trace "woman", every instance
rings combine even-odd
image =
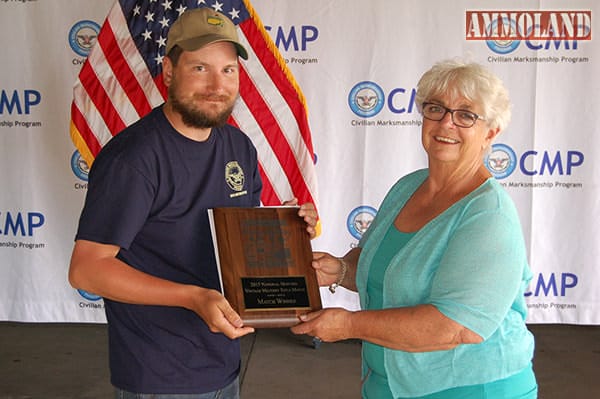
[[[321,285],[329,285],[333,292],[338,284],[359,292],[362,310],[355,312],[331,308],[303,316],[300,324],[292,328],[293,333],[313,335],[326,343],[350,338],[363,340],[363,379],[362,394],[364,398],[461,398],[537,398],[537,385],[532,368],[534,340],[525,323],[526,311],[524,291],[531,277],[518,215],[511,199],[485,167],[484,158],[493,141],[510,120],[510,103],[507,91],[499,79],[479,64],[454,61],[439,62],[423,75],[418,84],[416,102],[423,115],[422,144],[428,156],[428,168],[411,173],[398,181],[387,194],[376,217],[357,247],[339,259],[325,253],[315,253],[313,263]]]

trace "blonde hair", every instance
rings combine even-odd
[[[481,65],[473,62],[467,62],[455,59],[438,62],[425,72],[417,84],[416,104],[420,113],[422,109],[422,104],[435,97],[445,95],[449,95],[451,99],[464,98],[469,101],[476,103],[482,106],[484,118],[489,127],[504,130],[510,121],[511,115],[511,105],[508,92],[500,78]]]

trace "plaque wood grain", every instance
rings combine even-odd
[[[224,295],[243,320],[245,325],[260,328],[288,327],[297,324],[299,315],[321,309],[321,302],[319,288],[315,272],[311,265],[312,259],[312,248],[304,220],[298,216],[298,207],[258,207],[254,208],[213,208],[209,214],[212,219],[213,235]]]

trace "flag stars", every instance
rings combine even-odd
[[[222,6],[223,8],[223,3],[219,3],[218,1],[215,1],[215,4],[211,7],[213,7],[215,11],[221,12],[223,11]]]
[[[159,48],[162,47],[166,46],[166,38],[160,36],[158,40],[156,40],[156,42]]]
[[[243,18],[247,18],[248,13],[243,6],[244,1],[234,1],[239,7],[234,7],[231,1],[219,0],[135,0],[122,0],[133,3],[130,11],[128,24],[131,30],[131,34],[153,75],[160,72],[164,60],[167,41],[167,32],[174,21],[186,11],[198,7],[206,7],[217,12],[224,14],[236,24],[240,22]],[[241,8],[238,3],[242,3]]]
[[[169,26],[169,19],[163,16],[162,20],[159,22],[162,27],[164,28]]]
[[[187,7],[183,6],[183,4],[179,4],[181,5],[175,10],[178,12],[179,16],[184,12],[186,11]]]
[[[230,15],[232,20],[235,21],[235,19],[239,18],[239,13],[240,11],[233,8],[231,12],[229,12],[229,16]]]
[[[154,13],[151,13],[150,11],[145,15],[144,19],[145,18],[148,23],[154,21]]]

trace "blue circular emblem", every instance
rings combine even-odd
[[[347,219],[347,226],[348,230],[353,237],[360,240],[365,231],[369,228],[377,212],[375,208],[368,206],[360,206],[351,211]]]
[[[101,299],[103,298],[97,295],[93,294],[80,289],[77,289],[78,293],[84,298],[90,301],[97,301]]]
[[[488,169],[496,179],[503,179],[512,174],[516,167],[517,163],[517,158],[515,153],[512,148],[504,144],[493,144],[491,151],[485,158],[485,164]]]
[[[498,54],[507,54],[512,52],[517,49],[520,44],[520,40],[486,40],[487,47],[494,52]],[[510,22],[511,28],[515,30],[517,29],[515,22],[511,20],[504,18],[503,20],[503,24]],[[490,24],[489,28],[491,32],[497,29],[497,20],[495,20]]]
[[[379,113],[383,108],[385,100],[385,96],[383,91],[380,86],[375,83],[368,81],[364,81],[355,85],[351,90],[348,97],[349,106],[356,115],[366,118],[371,117]]]
[[[86,161],[82,158],[80,153],[76,150],[72,155],[71,160],[71,167],[74,174],[80,179],[84,181],[88,181],[89,166]]]
[[[87,57],[92,48],[97,41],[99,30],[100,32],[100,27],[96,22],[88,20],[78,21],[70,30],[69,35],[69,44],[74,52],[83,57]]]

